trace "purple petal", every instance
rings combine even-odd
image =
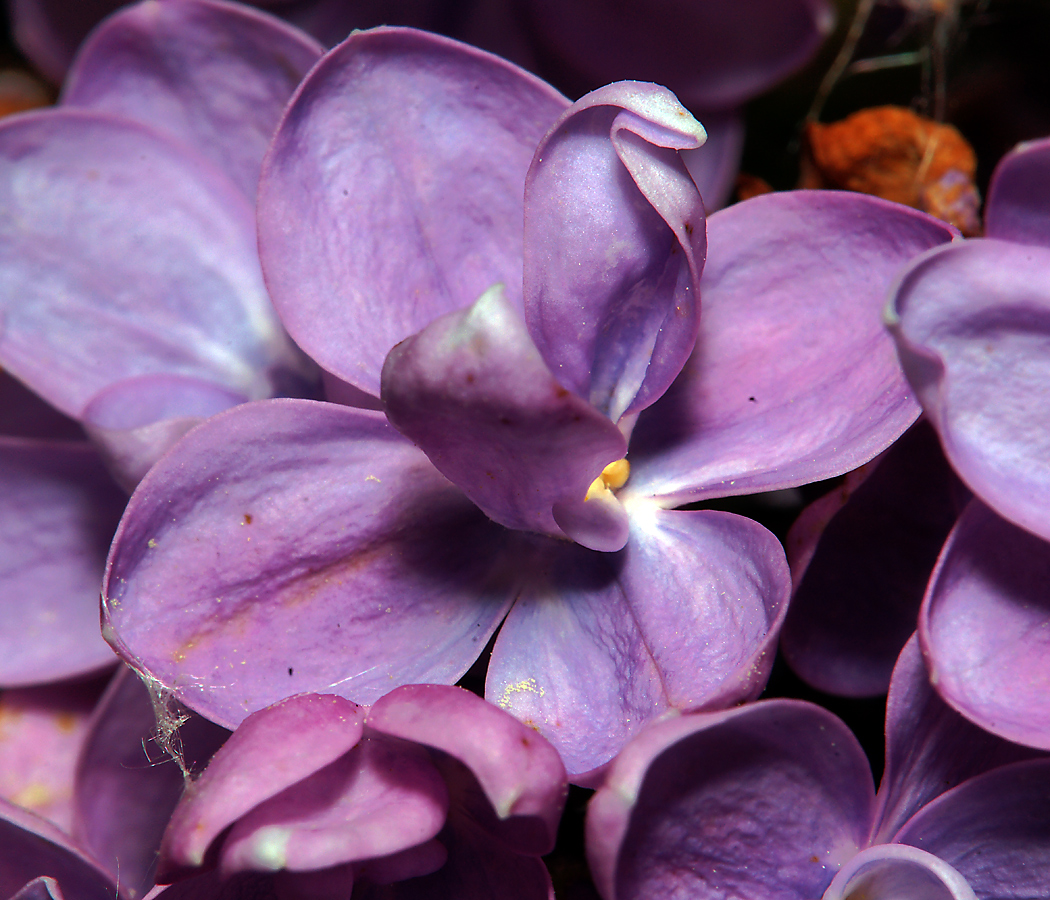
[[[1009,740],[1050,750],[1050,605],[1045,588],[1050,581],[1050,545],[1005,521],[975,499],[965,510],[944,549],[928,588],[920,619],[920,638],[930,669],[930,677],[938,692],[950,705],[983,728]]]
[[[10,899],[13,900],[65,900],[57,882],[52,878],[43,876],[33,880]]]
[[[712,511],[681,512],[647,509],[638,501],[628,508],[632,518],[631,540],[619,556],[602,555],[546,542],[519,564],[526,580],[496,642],[488,673],[486,697],[539,731],[555,745],[574,781],[589,781],[587,774],[606,763],[646,722],[672,708],[720,707],[754,697],[765,684],[790,586],[783,550],[772,535],[749,519]]]
[[[0,438],[0,582],[5,602],[0,605],[0,635],[3,639],[0,661],[0,685],[13,686],[43,683],[101,670],[115,661],[99,632],[98,597],[106,551],[126,499],[114,485],[93,449],[85,443]]]
[[[260,804],[336,761],[359,742],[362,734],[364,714],[355,704],[335,695],[300,694],[248,716],[214,757],[180,802],[170,820],[162,849],[162,867],[166,872],[202,865],[209,844],[228,826]]]
[[[64,85],[62,105],[106,111],[166,131],[202,152],[233,179],[249,199],[254,199],[262,159],[293,89],[321,55],[322,47],[297,30],[256,10],[204,0],[183,0],[179,3],[137,4],[110,18],[86,41]]]
[[[707,134],[707,141],[699,149],[682,151],[681,156],[703,199],[705,210],[710,213],[722,208],[730,201],[739,171],[744,141],[744,123],[740,109],[714,113],[701,113],[701,120]]]
[[[310,401],[276,400],[236,407],[194,428],[143,480],[117,533],[104,586],[106,630],[119,653],[174,691],[180,700],[213,720],[232,728],[248,713],[301,690],[340,694],[368,704],[400,683],[453,682],[467,670],[501,620],[513,596],[504,578],[507,531],[492,524],[378,413]]]
[[[3,370],[0,370],[0,436],[9,436],[56,440],[83,440],[84,432],[76,422],[55,409]]]
[[[523,185],[536,145],[568,102],[543,82],[500,59],[443,38],[411,30],[384,28],[355,34],[325,57],[301,86],[275,138],[259,187],[259,241],[267,283],[284,322],[298,343],[327,370],[367,392],[378,396],[382,361],[393,346],[440,315],[467,306],[495,283],[505,284],[515,305],[520,302]]]
[[[872,696],[886,692],[897,655],[917,626],[918,614],[925,588],[943,543],[958,515],[954,496],[964,491],[945,460],[930,425],[920,421],[872,464],[874,471],[857,486],[843,485],[804,511],[789,532],[788,545],[819,541],[810,560],[792,569],[795,590],[782,633],[781,646],[790,667],[809,684],[825,692],[852,697]],[[829,503],[835,515],[825,527]]]
[[[1050,429],[1043,427],[1046,385],[1050,376],[1050,249],[985,239],[971,240],[929,254],[916,261],[901,277],[889,316],[904,369],[930,420],[938,430],[947,457],[965,483],[1002,516],[1050,540],[1050,473],[1044,463],[1050,453]]]
[[[1050,882],[1050,784],[1050,760],[1042,759],[1017,763],[996,769],[970,780],[926,807],[910,820],[896,837],[894,841],[920,847],[942,859],[959,871],[978,897],[994,900],[1025,897],[1046,898]]]
[[[196,155],[143,126],[98,113],[65,108],[9,118],[0,124],[0,201],[8,212],[0,228],[0,261],[4,274],[0,304],[5,326],[0,338],[0,358],[8,369],[61,410],[76,418],[100,390],[124,379],[161,373],[210,381],[249,398],[265,397],[305,365],[278,325],[259,273],[251,208],[237,188]]]
[[[459,487],[492,519],[510,528],[562,535],[551,513],[555,503],[562,500],[583,500],[590,486],[607,464],[624,457],[627,444],[621,432],[596,410],[560,386],[541,359],[517,311],[506,300],[501,287],[490,289],[470,308],[443,316],[392,350],[383,368],[382,397],[390,422],[424,451],[439,470]]]
[[[657,86],[626,82],[589,93],[565,112],[540,144],[526,181],[524,289],[526,321],[542,356],[562,384],[616,421],[625,413],[645,408],[661,395],[684,364],[696,338],[699,313],[697,289],[706,249],[704,209],[698,190],[677,150],[700,148],[707,134],[670,92]]]
[[[952,238],[951,228],[925,214],[861,194],[799,190],[763,195],[721,211],[708,220],[708,260],[701,285],[704,307],[696,348],[684,371],[664,397],[640,418],[631,443],[634,491],[662,496],[662,505],[789,487],[827,478],[861,466],[897,438],[918,414],[880,317],[886,293],[898,268],[921,251]]]
[[[959,872],[939,858],[917,848],[900,845],[881,845],[866,849],[849,861],[839,872],[821,900],[844,900],[861,897],[872,900],[897,900],[902,897],[911,900],[977,900],[973,891]]]
[[[371,729],[442,750],[466,765],[477,779],[500,821],[500,831],[519,852],[541,855],[552,851],[567,789],[565,769],[555,749],[531,729],[499,709],[461,688],[432,685],[402,686],[379,700],[368,712],[368,725]]]
[[[623,751],[589,805],[587,816],[587,853],[595,883],[605,898],[624,899],[676,896],[704,900],[731,896],[807,900],[821,895],[836,870],[862,847],[870,825],[874,794],[867,760],[852,734],[837,718],[820,708],[797,700],[772,700],[721,713],[681,716],[650,727]]]
[[[61,83],[80,43],[96,23],[121,5],[120,0],[79,0],[71,5],[67,0],[12,0],[8,5],[14,36],[19,48],[47,78],[56,84]]]
[[[992,178],[985,208],[985,235],[991,238],[1050,247],[1050,138],[1021,144],[999,161]]]

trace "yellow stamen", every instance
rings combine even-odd
[[[589,487],[585,499],[589,500],[606,490],[615,490],[621,487],[627,482],[630,472],[630,464],[626,458],[615,461],[605,466],[600,476],[593,481]]]

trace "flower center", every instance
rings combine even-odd
[[[599,476],[591,484],[587,492],[585,499],[589,500],[606,490],[612,491],[620,488],[627,482],[630,472],[630,465],[627,459],[623,458],[610,463],[606,465]]]

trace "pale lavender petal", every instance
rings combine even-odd
[[[976,726],[947,705],[932,688],[916,637],[912,637],[901,652],[889,691],[886,719],[886,763],[878,794],[878,809],[870,843],[887,843],[904,823],[925,804],[974,775],[1004,764],[1039,755],[1039,751],[1003,740]]]
[[[959,872],[941,859],[915,847],[900,845],[881,845],[866,849],[853,858],[840,870],[821,900],[845,900],[862,897],[866,900],[897,900],[902,897],[911,900],[977,900],[973,891]]]
[[[925,588],[943,544],[957,517],[956,495],[964,492],[941,453],[936,434],[926,422],[917,423],[875,462],[873,474],[851,489],[844,485],[803,512],[790,531],[787,546],[820,539],[807,565],[792,569],[795,588],[781,638],[781,647],[791,668],[809,684],[827,693],[856,697],[872,696],[886,692],[897,655],[915,629]],[[822,517],[829,501],[839,510],[827,525],[812,522]]]
[[[1050,540],[1050,472],[1044,463],[1050,454],[1050,428],[1043,427],[1050,368],[1050,249],[986,239],[968,241],[930,253],[917,261],[902,275],[888,316],[904,369],[928,417],[937,429],[949,461],[966,484],[1002,516]]]
[[[920,617],[920,638],[935,688],[950,705],[983,728],[1011,741],[1050,750],[1050,600],[1045,589],[1050,580],[1050,545],[1007,522],[975,499],[966,508],[946,545],[930,583]]]
[[[1050,760],[1043,759],[1016,763],[993,770],[968,781],[927,806],[908,822],[894,840],[922,848],[953,865],[982,900],[1006,900],[1050,897],[1050,807]]]
[[[1020,144],[1000,160],[991,179],[985,209],[985,235],[991,238],[1050,247],[1050,138]]]
[[[202,423],[173,448],[140,484],[115,539],[104,589],[106,633],[124,657],[170,688],[188,706],[231,728],[250,712],[302,691],[334,692],[368,704],[402,683],[452,683],[469,668],[503,617],[514,593],[500,573],[507,570],[506,530],[491,523],[378,413],[304,400],[276,400],[239,406]]]
[[[368,725],[371,729],[442,750],[466,765],[475,776],[501,822],[500,833],[520,852],[542,855],[553,848],[567,788],[565,769],[555,749],[535,732],[495,706],[460,688],[434,685],[412,685],[399,688],[377,701],[368,714]]]
[[[363,731],[364,711],[348,700],[334,695],[300,694],[248,716],[214,757],[180,802],[169,823],[162,848],[162,869],[166,872],[201,865],[210,844],[227,827],[249,811],[341,757],[359,742]]]
[[[105,111],[149,125],[171,134],[205,154],[237,184],[249,199],[254,199],[261,162],[285,106],[297,84],[319,58],[323,49],[308,36],[272,17],[244,7],[207,0],[183,0],[177,3],[149,3],[132,5],[106,21],[83,45],[63,87],[62,105]]]
[[[627,445],[621,432],[594,408],[562,387],[545,366],[518,313],[506,299],[501,287],[490,289],[469,309],[445,315],[391,350],[382,372],[382,397],[389,421],[422,449],[442,474],[459,486],[491,519],[510,528],[562,535],[551,513],[555,502],[581,500],[606,465],[625,456]]]
[[[515,307],[521,303],[522,215],[525,176],[540,138],[569,103],[549,86],[503,60],[446,39],[412,30],[383,28],[355,35],[328,55],[305,80],[277,134],[259,185],[259,242],[268,285],[285,325],[303,348],[329,372],[378,397],[382,363],[390,348],[440,315],[467,306],[494,284],[503,282]]]
[[[710,213],[722,208],[728,203],[732,196],[742,157],[745,133],[742,111],[734,109],[715,113],[700,113],[700,120],[707,134],[707,139],[703,146],[694,150],[681,151],[682,158],[701,194],[706,211]]]
[[[106,552],[126,499],[112,481],[94,450],[87,443],[0,438],[0,582],[4,601],[0,606],[0,635],[3,639],[0,660],[0,684],[6,687],[42,683],[97,671],[113,664],[114,656],[99,634],[98,599]]]
[[[669,91],[656,85],[624,82],[589,93],[565,112],[539,146],[526,181],[524,287],[525,318],[542,357],[561,383],[616,421],[625,413],[643,409],[659,397],[681,369],[696,339],[699,313],[697,290],[706,248],[703,201],[678,151],[702,146],[707,134]]]
[[[880,317],[886,294],[899,268],[915,255],[952,237],[950,227],[920,212],[858,193],[798,191],[763,195],[720,211],[708,219],[708,259],[701,285],[704,308],[696,349],[681,375],[662,399],[640,417],[631,442],[633,490],[661,496],[664,505],[709,497],[773,490],[824,479],[861,466],[896,439],[919,413]]]
[[[596,885],[607,900],[633,900],[671,896],[705,900],[734,896],[758,900],[810,900],[821,895],[837,869],[864,846],[875,798],[867,758],[843,722],[821,708],[796,700],[772,700],[721,713],[682,716],[651,726],[624,750],[587,808],[587,852]]]
[[[647,722],[671,708],[688,709],[725,706],[756,696],[766,682],[791,583],[782,548],[771,534],[751,520],[716,511],[659,511],[636,499],[628,508],[632,523],[631,539],[621,554],[599,556],[577,548],[541,545],[519,565],[526,580],[496,642],[488,672],[485,696],[543,734],[559,751],[573,780],[589,782],[588,774],[609,761]]]
[[[334,762],[264,802],[237,820],[221,847],[220,866],[224,874],[247,870],[266,871],[308,871],[387,855],[427,842],[436,836],[444,826],[449,803],[447,787],[423,747],[371,735]]]
[[[0,359],[5,367],[66,414],[76,417],[99,391],[126,378],[162,373],[206,380],[250,398],[267,397],[292,374],[305,371],[301,356],[281,330],[263,285],[258,265],[251,206],[237,188],[203,159],[144,126],[88,111],[61,108],[9,118],[0,123],[0,246]]]

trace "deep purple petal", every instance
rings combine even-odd
[[[25,887],[12,897],[11,900],[64,900],[64,896],[57,882],[53,878],[42,876],[28,883]]]
[[[732,196],[740,166],[744,141],[744,124],[741,110],[730,110],[714,113],[702,112],[698,115],[707,134],[706,143],[698,149],[682,151],[681,155],[703,199],[705,209],[709,214],[727,205]]]
[[[0,606],[0,684],[6,687],[48,682],[100,670],[114,663],[114,656],[99,634],[98,597],[106,551],[126,499],[109,477],[94,450],[87,443],[0,438],[0,594],[5,599]]]
[[[258,805],[334,762],[359,742],[363,731],[364,711],[348,700],[334,695],[298,694],[248,716],[212,759],[203,773],[186,792],[170,820],[162,849],[162,868],[167,871],[200,866],[211,843],[225,828]]]
[[[776,489],[824,479],[861,466],[897,438],[915,418],[918,412],[880,317],[887,289],[900,266],[921,251],[952,238],[950,227],[922,213],[861,194],[816,191],[765,194],[721,211],[708,220],[708,259],[701,285],[703,300],[700,334],[688,365],[664,397],[641,416],[632,439],[632,481],[635,491],[668,496],[664,503]]]
[[[992,238],[1050,247],[1050,138],[1021,144],[1001,159],[992,176],[985,208],[985,236]]]
[[[63,87],[62,105],[106,111],[150,125],[175,136],[204,154],[232,178],[250,199],[254,199],[261,162],[285,106],[295,87],[323,52],[321,47],[302,33],[272,17],[247,8],[208,0],[183,0],[177,3],[148,3],[131,6],[112,17],[85,42]]]
[[[515,306],[520,303],[523,186],[536,144],[569,103],[546,84],[505,61],[446,39],[411,30],[383,28],[356,34],[326,56],[302,84],[276,136],[259,185],[259,241],[267,282],[285,325],[303,348],[327,370],[377,397],[383,358],[396,343],[415,333],[439,315],[467,306],[495,283],[504,283]]]
[[[690,709],[728,705],[755,696],[765,683],[791,584],[780,542],[753,521],[725,513],[666,511],[629,506],[633,531],[626,549],[614,557],[545,543],[520,564],[526,582],[497,640],[488,672],[485,696],[543,734],[556,746],[575,781],[604,764],[647,722],[671,708]]]
[[[310,401],[278,400],[238,406],[194,428],[146,477],[135,494],[116,537],[104,586],[106,630],[120,654],[173,690],[183,703],[232,728],[248,713],[302,690],[340,694],[368,704],[400,683],[454,682],[470,667],[503,616],[513,597],[500,574],[506,567],[503,545],[509,532],[492,524],[378,413]]]
[[[83,440],[84,432],[75,421],[61,413],[4,371],[0,369],[0,436],[12,436],[56,440]]]
[[[120,0],[79,0],[71,5],[67,0],[12,0],[8,5],[14,37],[20,49],[46,77],[56,84],[61,83],[80,43],[96,23],[121,5]]]
[[[957,518],[956,495],[965,492],[944,459],[935,433],[927,423],[919,422],[872,464],[875,470],[858,485],[843,485],[802,512],[788,536],[788,547],[819,541],[808,562],[792,568],[795,590],[782,633],[781,646],[789,664],[806,682],[824,692],[853,697],[872,696],[886,692],[897,655],[917,626],[918,614],[925,588],[943,543]],[[827,524],[828,504],[834,506],[834,516]]]
[[[867,848],[849,861],[839,872],[821,900],[847,900],[861,896],[867,900],[897,900],[902,897],[911,900],[977,900],[973,891],[959,872],[939,858],[917,848],[898,844],[884,845]]]
[[[770,700],[722,713],[681,716],[650,727],[624,750],[587,808],[587,851],[594,879],[605,900],[635,900],[672,896],[703,900],[735,896],[759,900],[807,900],[820,896],[838,868],[863,846],[871,820],[874,792],[866,756],[843,723],[825,710],[800,701]]]
[[[555,502],[581,500],[607,464],[623,457],[628,446],[620,430],[591,406],[559,385],[543,362],[518,313],[505,298],[502,287],[487,291],[471,308],[443,316],[392,350],[383,368],[382,397],[390,422],[425,452],[438,469],[465,492],[491,519],[510,528],[562,535],[551,513]]]
[[[981,900],[1007,900],[1011,898],[1045,898],[1050,896],[1050,800],[1050,760],[1043,759],[1016,763],[993,770],[968,781],[927,806],[908,822],[896,837],[895,841],[923,848],[957,868]]]
[[[513,717],[463,689],[436,685],[402,686],[376,702],[367,715],[369,728],[442,750],[466,765],[478,780],[501,823],[500,833],[520,852],[542,855],[553,848],[567,788],[565,769],[556,751],[548,742]]]
[[[1050,581],[1050,545],[1002,519],[976,499],[967,506],[946,545],[930,583],[920,617],[920,637],[930,669],[931,680],[942,697],[958,711],[982,727],[1009,740],[1050,750],[1050,599],[1045,588]]]
[[[706,236],[703,202],[678,150],[700,148],[706,133],[670,92],[655,85],[624,82],[589,93],[565,112],[538,147],[526,181],[524,285],[525,318],[542,357],[561,383],[616,421],[626,412],[641,410],[660,396],[678,373],[695,343],[699,313],[697,286],[704,263]]]
[[[1050,428],[1045,427],[1046,389],[1050,374],[1050,249],[987,239],[967,241],[924,255],[902,275],[888,316],[906,374],[933,425],[938,429],[947,457],[960,477],[983,501],[1010,520],[1050,540],[1050,472],[1044,463],[1050,454]]]

